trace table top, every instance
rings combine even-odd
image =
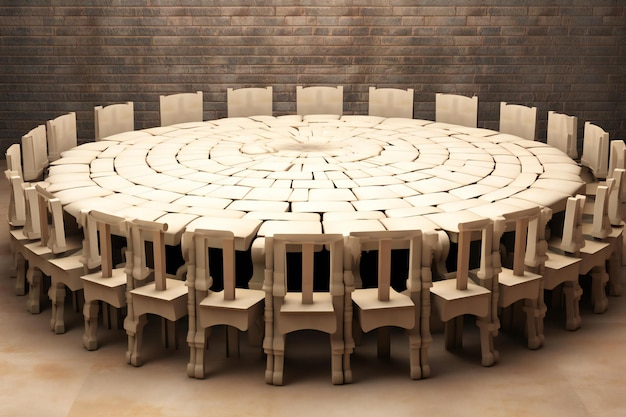
[[[459,220],[478,216],[491,217],[535,205],[548,206],[557,211],[564,210],[566,198],[581,191],[584,185],[578,164],[562,152],[543,143],[493,131],[414,119],[326,115],[232,118],[160,127],[123,133],[95,142],[86,143],[63,153],[62,158],[52,163],[46,180],[50,191],[60,199],[66,211],[77,217],[81,210],[95,208],[123,216],[169,222],[169,244],[177,244],[186,225],[201,216],[234,219],[254,219],[265,225],[247,227],[248,233],[272,234],[272,230],[301,232],[298,226],[318,222],[320,226],[306,229],[349,233],[352,224],[358,230],[371,227],[375,230],[413,228],[437,228],[453,232]],[[276,222],[290,222],[291,226],[278,226]]]

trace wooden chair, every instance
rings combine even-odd
[[[296,95],[297,115],[327,114],[337,115],[341,116],[343,113],[343,86],[332,87],[328,86],[316,86],[308,87],[296,86]]]
[[[121,237],[128,238],[127,227],[127,222],[125,218],[94,210],[85,213],[84,226],[88,236],[86,240],[87,244],[83,249],[84,262],[90,270],[100,267],[99,271],[81,276],[83,284],[85,304],[83,310],[85,330],[82,338],[83,346],[88,350],[96,350],[98,346],[97,332],[100,301],[103,305],[103,322],[111,327],[110,323],[117,324],[116,315],[110,315],[109,306],[118,309],[126,306],[126,295],[127,275],[130,271],[126,270],[125,266],[114,267],[112,230]]]
[[[106,106],[94,106],[94,117],[95,139],[97,141],[116,134],[134,130],[134,103],[131,101],[125,103],[113,104]]]
[[[502,133],[506,133],[530,140],[535,140],[536,132],[536,118],[537,108],[520,105],[512,104],[505,102],[500,102],[500,110],[499,131]]]
[[[621,266],[624,266],[626,259],[625,249],[626,249],[624,227],[626,227],[626,188],[626,169],[615,168],[612,173],[612,177],[615,181],[609,193],[608,208],[608,216],[612,227],[611,236],[617,237],[615,251],[609,263],[610,270],[609,273],[609,293],[614,296],[619,296],[622,292],[622,288],[620,276]],[[620,240],[618,235],[622,235]],[[613,277],[619,277],[615,280]]]
[[[166,277],[164,232],[168,229],[168,224],[134,219],[129,224],[129,250],[127,254],[127,269],[132,272],[128,274],[127,289],[127,314],[124,325],[128,338],[128,349],[126,353],[127,362],[135,366],[141,366],[143,362],[142,352],[143,330],[147,322],[147,314],[153,314],[164,318],[162,329],[163,342],[166,347],[177,347],[175,325],[176,321],[188,314],[188,292],[185,281]],[[151,242],[153,267],[148,266],[146,254],[146,242]]]
[[[51,162],[60,158],[62,153],[63,152],[77,146],[77,137],[76,116],[75,112],[71,112],[47,121],[46,128],[47,132],[48,152],[48,158]]]
[[[265,314],[266,326],[264,342],[264,349],[267,355],[266,382],[275,385],[283,385],[285,346],[285,335],[294,331],[307,329],[320,331],[330,334],[331,351],[332,384],[351,383],[350,357],[353,347],[351,332],[352,324],[352,304],[347,301],[352,288],[351,274],[344,275],[344,253],[343,236],[338,234],[295,235],[276,235],[266,238],[267,271],[264,288],[266,292]],[[323,292],[313,290],[314,251],[323,245],[328,249],[330,257],[330,269],[328,273],[329,291]],[[287,287],[288,275],[286,256],[289,247],[289,252],[300,252],[302,256],[302,264],[301,291],[296,292]]]
[[[435,118],[437,122],[453,124],[469,127],[477,128],[478,100],[478,96],[469,97],[453,94],[436,93],[436,101],[435,99],[436,113]]]
[[[26,181],[42,180],[45,172],[49,164],[48,157],[46,130],[46,125],[40,125],[30,131],[22,137],[21,142],[23,169],[23,179]]]
[[[547,144],[561,150],[573,159],[578,159],[577,138],[577,127],[578,121],[576,116],[570,116],[565,114],[557,113],[553,111],[548,111],[547,134]]]
[[[15,292],[16,295],[24,295],[26,291],[26,261],[23,255],[24,245],[40,238],[39,216],[37,211],[32,215],[25,196],[25,188],[29,187],[29,184],[25,184],[17,171],[5,170],[5,176],[9,184],[9,202],[8,213],[9,233],[10,239],[9,244],[13,260],[11,275],[16,277]],[[33,230],[33,217],[36,225],[36,233],[29,233],[27,237],[27,230]]]
[[[41,236],[39,240],[25,245],[23,254],[28,266],[26,277],[30,287],[28,296],[27,307],[32,314],[40,313],[40,297],[42,289],[42,279],[44,275],[50,277],[50,287],[48,294],[52,304],[51,330],[58,334],[65,333],[64,310],[64,302],[66,294],[66,287],[75,294],[82,289],[82,282],[80,276],[85,274],[87,267],[83,264],[82,245],[82,234],[76,232],[71,235],[66,236],[66,224],[63,218],[64,214],[60,201],[40,186],[35,184],[34,190],[27,190],[27,199],[37,198]],[[76,298],[74,304],[79,304]],[[67,231],[73,229],[68,226]]]
[[[589,168],[591,172],[596,179],[603,179],[607,177],[608,173],[609,149],[609,134],[600,127],[585,121],[583,143],[583,149],[581,159],[581,165]]]
[[[6,151],[5,155],[6,161],[7,167],[6,165],[7,170],[12,171],[16,171],[19,176],[23,179],[23,174],[21,153],[21,149],[20,144],[15,143],[9,146]]]
[[[525,267],[527,242],[531,238],[536,238],[536,234],[528,234],[529,223],[537,220],[540,214],[540,207],[536,206],[529,209],[524,209],[513,212],[504,213],[501,219],[497,220],[506,223],[515,222],[512,268],[503,266],[498,275],[499,293],[497,301],[499,308],[511,307],[519,301],[523,302],[523,309],[525,316],[527,341],[529,349],[539,349],[543,344],[544,337],[543,330],[543,320],[546,310],[543,295],[543,279],[542,275],[530,271]],[[528,246],[532,248],[532,242]],[[502,316],[500,322],[504,322]]]
[[[434,310],[438,315],[439,319],[445,323],[445,344],[447,349],[460,348],[462,344],[463,316],[469,314],[477,317],[477,324],[480,330],[482,366],[492,366],[498,360],[498,352],[494,349],[493,338],[497,333],[499,326],[496,307],[492,301],[496,297],[491,294],[493,290],[497,291],[497,262],[494,268],[493,221],[487,218],[458,223],[458,240],[457,271],[453,273],[451,278],[433,282],[431,290],[431,298]],[[480,279],[481,285],[476,284],[469,278],[470,262],[470,242],[474,233],[480,233],[482,237],[481,256],[481,267],[477,273],[476,279]]]
[[[626,144],[623,140],[615,139],[610,141],[609,157],[609,161],[607,177],[614,177],[613,173],[615,169],[626,169]]]
[[[621,277],[623,234],[624,223],[621,216],[622,185],[625,173],[624,169],[615,169],[613,173],[614,178],[607,178],[604,186],[598,186],[595,197],[592,201],[592,216],[583,215],[582,233],[585,239],[609,243],[611,252],[607,265],[609,293],[616,296],[621,294]]]
[[[161,126],[167,126],[175,124],[191,122],[199,122],[203,121],[203,94],[201,90],[194,93],[182,93],[160,96],[160,116]]]
[[[188,376],[202,379],[205,375],[205,352],[207,348],[207,341],[213,326],[226,325],[228,334],[227,349],[229,354],[238,355],[238,331],[248,331],[251,343],[261,346],[262,340],[265,291],[245,288],[236,288],[235,237],[232,231],[208,230],[197,229],[183,235],[182,245],[187,267],[187,284],[189,288],[189,313],[190,321],[188,339],[190,350],[190,360],[187,368]],[[213,291],[213,277],[209,266],[210,248],[221,249],[223,270],[223,291]]]
[[[236,117],[245,117],[263,115],[272,116],[273,110],[272,86],[263,88],[241,88],[239,89],[227,88],[227,112],[229,118]]]
[[[356,288],[352,294],[354,317],[363,333],[378,329],[378,357],[390,357],[390,350],[389,326],[399,327],[407,330],[408,334],[410,355],[410,375],[413,380],[430,377],[430,366],[428,362],[428,350],[431,340],[429,323],[430,319],[430,288],[432,284],[431,264],[437,237],[435,233],[423,233],[419,231],[384,231],[382,232],[354,232],[349,235],[347,248],[352,254],[352,270],[355,277],[355,281],[359,281],[361,252],[373,250],[378,251],[378,284],[376,288]],[[402,294],[391,287],[391,254],[393,249],[409,249],[409,268],[407,272],[407,290]]]
[[[552,217],[552,210],[548,207],[543,207],[540,214],[537,218],[530,221],[528,231],[528,241],[526,253],[526,266],[529,271],[543,275],[544,289],[553,293],[552,304],[554,308],[561,306],[563,297],[566,317],[565,326],[567,330],[577,330],[581,324],[579,304],[582,294],[582,289],[579,284],[578,278],[580,271],[581,258],[568,256],[549,249],[546,234],[547,225]],[[564,227],[568,229],[574,229],[574,223]],[[575,217],[568,217],[568,221],[574,221]]]
[[[9,195],[8,218],[8,223],[11,228],[22,228],[26,222],[26,206],[23,189],[24,184],[22,178],[17,171],[7,170],[5,172],[5,177],[9,183],[9,187],[10,191]]]
[[[370,86],[369,89],[369,106],[368,115],[383,117],[413,118],[414,94],[414,89],[409,89],[405,90],[394,88],[378,88]]]
[[[582,194],[567,199],[564,226],[562,236],[556,236],[550,239],[548,243],[549,248],[556,252],[570,256],[578,257],[581,259],[579,275],[590,275],[592,281],[591,298],[592,305],[595,313],[601,313],[606,310],[608,303],[605,292],[605,288],[608,278],[606,264],[611,254],[611,244],[583,238],[582,219],[586,197]],[[599,191],[603,187],[597,187]]]
[[[17,274],[18,266],[18,262],[16,246],[27,239],[22,230],[26,222],[26,205],[23,188],[24,186],[23,181],[21,161],[21,149],[19,144],[12,144],[7,150],[5,155],[7,168],[4,173],[9,185],[8,221],[10,236],[10,246],[13,259],[13,269],[12,274]],[[23,291],[15,291],[19,295],[23,295]]]

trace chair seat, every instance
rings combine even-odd
[[[500,291],[498,302],[499,306],[506,307],[519,300],[524,299],[536,299],[541,288],[542,282],[542,275],[536,274],[525,270],[523,276],[514,275],[513,270],[503,267],[498,276],[499,287]]]
[[[160,291],[155,289],[154,285],[148,285],[131,290],[130,292],[133,297],[133,303],[136,316],[148,313],[152,313],[157,314],[171,321],[175,321],[187,314],[187,308],[188,290],[184,281],[168,278],[166,281],[166,290]]]
[[[366,332],[384,326],[394,326],[407,329],[415,327],[415,305],[410,297],[390,289],[389,301],[380,301],[378,298],[378,288],[368,288],[366,289],[357,289],[352,294],[352,298],[355,308],[355,316],[361,325],[362,330]]]
[[[555,288],[559,285],[567,281],[577,281],[579,273],[581,259],[576,257],[564,255],[552,252],[548,252],[548,258],[545,262],[545,267],[543,272],[544,282],[544,288],[547,290],[551,290]]]
[[[75,291],[83,288],[82,281],[80,278],[84,271],[84,265],[82,261],[83,257],[82,253],[78,253],[72,255],[49,259],[48,261],[52,267],[58,271],[58,273],[52,272],[51,275],[53,284],[56,282],[65,284],[70,290]]]
[[[247,331],[252,321],[258,317],[262,317],[263,313],[265,294],[263,290],[257,290],[237,288],[234,300],[225,300],[222,292],[211,292],[200,302],[199,307],[198,316],[200,325],[205,328],[220,324],[224,324],[233,326],[242,331]]]
[[[225,300],[222,292],[212,292],[200,302],[200,307],[206,307],[230,309],[238,309],[245,310],[249,309],[260,302],[264,300],[266,294],[262,291],[241,288],[237,288],[235,299],[231,300]]]
[[[296,330],[307,329],[317,330],[331,334],[337,332],[337,316],[333,307],[332,298],[331,293],[313,293],[313,304],[301,304],[301,293],[292,292],[286,294],[280,309],[280,314],[278,320],[278,329],[282,334],[286,334]],[[303,323],[299,316],[305,313],[308,318],[307,323]]]
[[[580,249],[582,259],[581,266],[581,274],[586,274],[595,266],[599,265],[599,259],[609,260],[612,248],[610,244],[599,241],[585,239],[585,246]]]
[[[491,296],[491,292],[487,289],[468,281],[468,286],[466,290],[460,290],[456,289],[456,280],[452,279],[433,282],[433,287],[429,290],[433,296],[433,303],[439,312],[442,321],[447,321],[462,314],[472,314],[478,317],[484,317],[489,313],[488,302]]]
[[[309,313],[314,312],[325,313],[334,311],[332,300],[332,296],[328,293],[313,293],[313,304],[301,304],[301,293],[293,292],[285,295],[283,303],[281,307],[281,313],[295,313],[304,312]]]
[[[100,272],[80,276],[83,281],[84,295],[86,301],[91,300],[101,300],[119,309],[126,304],[125,294],[126,292],[127,276],[124,268],[117,268],[112,270],[112,276],[104,278]]]

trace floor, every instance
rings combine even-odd
[[[574,333],[563,329],[564,317],[560,310],[549,310],[545,325],[545,346],[536,352],[525,349],[523,337],[514,333],[501,332],[495,341],[501,357],[495,367],[481,367],[477,333],[473,324],[466,326],[465,350],[453,352],[445,351],[441,332],[434,333],[430,354],[432,377],[417,381],[409,380],[407,348],[402,333],[393,334],[392,359],[381,360],[376,357],[372,335],[366,334],[352,359],[354,383],[343,386],[332,386],[330,378],[329,342],[323,334],[298,333],[288,338],[284,387],[267,386],[264,381],[265,362],[261,350],[243,343],[240,358],[226,358],[221,330],[215,332],[216,339],[208,353],[208,376],[203,381],[186,377],[187,350],[184,323],[179,328],[179,350],[166,350],[160,345],[158,320],[151,320],[147,327],[145,363],[140,369],[127,365],[125,360],[126,340],[123,330],[99,329],[101,348],[90,353],[81,347],[82,315],[68,307],[66,314],[67,334],[56,335],[49,329],[50,305],[45,303],[40,315],[32,315],[26,311],[26,298],[13,295],[14,278],[9,277],[11,262],[6,221],[1,221],[0,231],[0,416],[47,417],[66,416],[151,416],[328,416],[401,416],[418,415],[441,416],[624,416],[626,410],[626,296],[610,298],[608,311],[601,315],[592,314],[586,294],[581,305],[583,327]],[[6,218],[8,184],[3,179],[0,183],[0,217]]]

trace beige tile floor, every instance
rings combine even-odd
[[[127,365],[124,358],[126,339],[122,330],[100,330],[101,349],[93,352],[84,351],[81,344],[82,314],[67,308],[67,334],[55,335],[49,328],[50,306],[46,302],[40,315],[27,313],[25,297],[13,296],[13,279],[9,277],[10,260],[6,222],[2,220],[0,228],[0,416],[48,417],[123,416],[327,416],[622,416],[626,415],[626,296],[611,298],[608,312],[594,316],[584,295],[582,306],[583,327],[575,332],[564,331],[562,312],[550,310],[547,317],[545,346],[537,351],[526,350],[522,336],[503,332],[495,339],[501,360],[492,368],[483,368],[480,364],[477,333],[467,325],[465,351],[449,352],[444,349],[442,334],[435,333],[430,353],[432,377],[418,382],[409,379],[406,346],[401,334],[394,334],[391,360],[377,360],[371,336],[367,335],[352,359],[354,383],[343,386],[332,386],[330,380],[329,343],[325,336],[312,333],[295,334],[287,340],[285,387],[267,386],[264,381],[264,359],[261,351],[242,344],[241,358],[225,358],[222,337],[218,337],[208,354],[209,374],[205,380],[189,379],[185,370],[188,352],[184,341],[185,325],[180,326],[180,349],[168,352],[159,345],[157,320],[152,320],[147,327],[145,365],[139,369]],[[6,219],[7,183],[3,179],[0,183],[0,216]]]

